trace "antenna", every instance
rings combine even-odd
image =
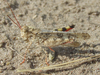
[[[12,13],[14,17],[17,22],[18,23],[15,22],[7,15],[13,22],[14,23],[21,29],[21,25],[20,24],[16,18],[15,15],[10,6],[8,3],[7,1],[7,3],[8,5],[11,10]]]

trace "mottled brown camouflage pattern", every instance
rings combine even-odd
[[[62,32],[64,33],[54,32],[55,33],[51,32],[53,33],[49,32],[44,32],[46,33],[40,31],[42,30],[39,29],[35,29],[30,27],[24,26],[23,26],[21,30],[21,35],[24,40],[29,41],[30,40],[31,41],[35,41],[35,43],[37,43],[39,45],[49,47],[54,47],[60,45],[62,45],[67,42],[73,42],[73,43],[68,45],[68,44],[66,45],[71,46],[69,45],[73,46],[78,44],[79,46],[78,42],[75,41],[79,41],[81,39],[85,40],[90,38],[90,35],[87,33],[72,33]]]

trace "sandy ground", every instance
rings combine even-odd
[[[42,30],[47,29],[45,30],[65,27],[73,24],[75,25],[75,28],[69,32],[87,32],[91,37],[90,39],[82,41],[79,41],[83,44],[81,46],[77,48],[65,47],[58,47],[52,48],[57,52],[57,56],[56,58],[53,62],[49,62],[50,65],[60,64],[66,62],[79,59],[80,58],[88,57],[92,55],[96,55],[100,53],[100,7],[100,0],[7,0],[11,7],[16,17],[20,23],[21,26],[28,25],[26,26],[31,26],[37,28],[44,29]],[[42,47],[33,48],[34,42],[31,46],[29,50],[31,51],[27,53],[26,61],[21,66],[20,63],[21,63],[23,59],[23,55],[25,54],[26,48],[29,43],[25,42],[20,36],[20,29],[6,16],[8,15],[15,21],[10,9],[7,4],[7,3],[2,0],[0,0],[0,75],[34,75],[38,74],[37,75],[42,74],[38,71],[38,72],[28,73],[24,72],[20,73],[17,73],[16,69],[33,69],[47,66],[45,63],[45,55],[41,48]],[[100,65],[99,58],[97,61],[88,63],[85,63],[77,67],[56,69],[54,70],[43,71],[42,73],[46,74],[55,75],[100,75]]]

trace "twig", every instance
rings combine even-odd
[[[32,72],[32,71],[39,71],[39,70],[50,70],[50,69],[57,69],[57,68],[62,68],[62,67],[69,67],[69,66],[76,65],[72,63],[76,63],[78,65],[77,62],[79,62],[79,64],[83,63],[83,62],[89,62],[89,61],[96,60],[96,59],[100,58],[100,54],[99,55],[95,55],[95,56],[87,57],[87,58],[81,58],[82,59],[74,60],[74,61],[70,61],[71,62],[63,63],[63,64],[51,65],[52,66],[42,67],[42,68],[37,68],[37,69],[23,69],[23,70],[19,70],[17,69],[17,72]],[[83,61],[83,62],[82,62]]]

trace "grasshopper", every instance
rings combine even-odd
[[[24,40],[29,42],[30,41],[34,42],[42,47],[47,47],[54,52],[53,55],[56,55],[54,53],[56,52],[50,48],[52,48],[53,47],[61,45],[59,46],[66,46],[77,47],[81,44],[79,43],[80,39],[81,39],[85,40],[90,38],[90,35],[87,33],[79,33],[65,32],[68,31],[74,28],[74,25],[73,25],[59,29],[57,29],[50,31],[41,31],[41,29],[31,28],[33,27],[25,26],[21,27],[20,23],[19,23],[14,14],[10,6],[9,6],[13,15],[17,22],[18,23],[15,22],[7,15],[20,29],[21,31],[21,36]],[[51,56],[50,60],[53,60],[54,58],[54,56]]]

